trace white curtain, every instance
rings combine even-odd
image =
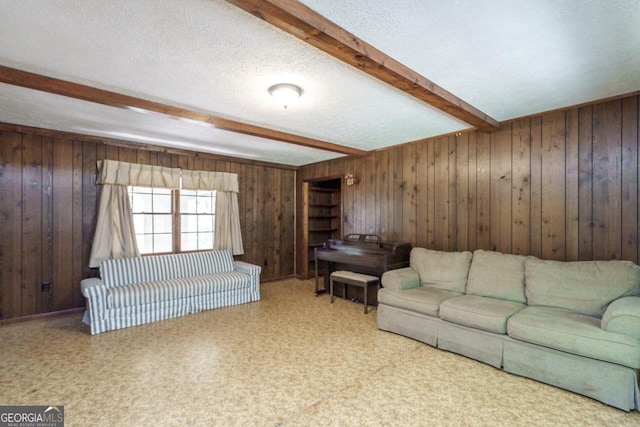
[[[237,174],[226,173],[222,172],[194,171],[182,170],[182,188],[193,190],[201,190],[216,191],[216,209],[215,238],[214,247],[217,249],[228,249],[235,255],[240,255],[244,254],[239,215],[238,197],[239,187]]]
[[[137,245],[133,224],[128,192],[126,186],[116,185],[104,185],[100,199],[96,230],[93,242],[89,265],[92,268],[98,267],[101,261],[113,258],[131,257],[140,255]]]
[[[100,160],[98,164],[98,174],[97,183],[103,185],[98,211],[98,216],[89,264],[91,268],[98,267],[101,261],[112,258],[132,257],[140,255],[137,245],[133,223],[133,216],[131,210],[127,186],[141,186],[161,188],[180,188],[180,169],[157,166],[135,164],[110,160]]]

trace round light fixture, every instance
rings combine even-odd
[[[285,83],[281,83],[271,86],[268,90],[269,92],[277,102],[284,106],[285,109],[299,98],[302,94],[302,89],[296,85]]]

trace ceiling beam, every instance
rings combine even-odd
[[[117,93],[88,86],[7,67],[0,65],[0,82],[50,93],[118,108],[131,109],[136,111],[157,113],[171,117],[191,120],[210,124],[219,129],[293,144],[347,155],[360,156],[366,155],[366,151],[266,128],[222,118],[212,115]]]
[[[355,67],[370,75],[395,87],[400,90],[485,132],[493,132],[499,129],[499,122],[407,67],[385,54],[296,0],[226,0],[242,9],[346,63]]]

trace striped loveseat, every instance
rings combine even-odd
[[[82,322],[91,326],[91,335],[216,308],[235,305],[260,300],[260,266],[234,260],[230,252],[225,250],[104,260],[99,266],[100,278],[84,279],[81,284],[82,293],[87,300],[87,308]]]

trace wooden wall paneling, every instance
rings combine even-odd
[[[389,188],[388,184],[389,178],[389,150],[385,150],[377,153],[378,162],[377,167],[377,188],[379,188],[380,196],[379,195],[380,205],[378,214],[379,220],[379,226],[378,233],[384,241],[391,241],[388,233],[389,227],[389,213],[392,208],[389,196]]]
[[[295,185],[296,175],[295,171],[289,170],[282,170],[283,177],[282,182],[282,198],[284,207],[282,225],[284,233],[281,242],[280,258],[282,265],[281,277],[290,276],[295,273],[295,194],[293,190]]]
[[[260,235],[258,231],[259,217],[259,207],[258,202],[259,196],[258,192],[259,184],[258,186],[259,180],[258,167],[250,167],[247,171],[247,179],[252,181],[244,191],[247,191],[246,202],[246,215],[247,227],[246,229],[249,234],[246,239],[248,243],[248,247],[246,260],[251,260],[255,263],[259,263],[258,250],[261,243],[259,239]]]
[[[427,175],[426,179],[427,195],[427,235],[428,239],[426,243],[426,248],[432,249],[436,249],[436,228],[438,222],[436,216],[436,206],[439,202],[436,198],[436,156],[435,157],[436,143],[435,139],[428,142],[427,151]]]
[[[462,251],[470,250],[469,239],[469,209],[470,205],[469,184],[469,133],[463,133],[455,136],[455,166],[456,198],[456,202],[454,208],[456,212],[456,233],[455,250]]]
[[[390,204],[393,208],[389,210],[390,232],[390,241],[398,242],[402,240],[403,216],[404,207],[403,204],[403,169],[402,146],[391,149],[389,160],[389,172],[392,178],[389,183],[389,188]]]
[[[512,248],[512,168],[511,123],[504,125],[499,132],[491,134],[490,166],[491,184],[490,194],[491,206],[490,224],[491,230],[491,249],[504,253],[511,253]]]
[[[593,259],[593,152],[593,106],[589,106],[578,109],[579,125],[578,157],[579,165],[578,193],[579,214],[580,218],[578,228],[579,246],[578,260],[589,260]]]
[[[421,247],[428,247],[429,235],[428,228],[429,224],[428,219],[428,212],[432,205],[428,199],[429,192],[427,183],[428,179],[428,169],[429,165],[428,150],[429,144],[426,141],[416,144],[416,235],[416,241],[414,246]]]
[[[262,217],[265,224],[271,224],[271,227],[263,227],[263,240],[262,238],[263,251],[262,255],[263,259],[265,277],[272,278],[275,272],[273,262],[271,256],[274,250],[274,237],[273,233],[274,227],[274,199],[271,187],[271,168],[265,167],[263,170],[263,190],[264,214]]]
[[[23,205],[22,218],[22,282],[21,315],[27,315],[40,313],[42,273],[42,182],[42,137],[33,135],[25,135],[23,139],[22,190],[22,201]]]
[[[82,141],[73,141],[73,148],[72,179],[73,186],[72,195],[73,199],[72,218],[72,233],[71,235],[73,243],[72,248],[72,280],[70,285],[71,293],[70,304],[65,309],[82,306],[84,301],[81,291],[80,283],[83,278],[83,266],[86,262],[84,258],[82,242],[83,234],[83,148]],[[135,159],[135,152],[133,154]]]
[[[593,253],[594,259],[619,259],[621,255],[621,139],[620,131],[621,125],[621,104],[619,100],[602,104],[595,105],[593,113],[593,204],[594,240]]]
[[[447,149],[448,190],[447,206],[448,210],[448,215],[447,248],[452,251],[456,250],[457,240],[457,187],[458,185],[456,180],[457,172],[456,138],[454,135],[450,135],[447,139],[448,140]]]
[[[512,163],[513,167],[512,176],[512,228],[511,232],[512,240],[512,253],[517,254],[527,255],[531,253],[531,224],[530,220],[531,202],[531,129],[530,120],[526,119],[512,123],[511,135],[512,149]]]
[[[473,250],[477,248],[477,230],[478,228],[477,223],[478,213],[477,204],[477,175],[478,171],[477,158],[477,131],[467,133],[468,141],[468,163],[467,167],[468,179],[468,188],[467,192],[468,204],[468,222],[467,229],[468,249]]]
[[[356,199],[355,195],[356,191],[356,185],[348,186],[343,182],[341,193],[341,200],[343,212],[342,223],[342,234],[346,235],[354,233],[358,233],[356,221]],[[348,173],[354,173],[354,160],[350,158],[344,161],[344,165],[341,169],[345,171],[342,175]],[[336,167],[336,169],[340,169],[340,167]]]
[[[368,230],[366,225],[367,221],[366,202],[366,192],[367,186],[366,179],[364,175],[365,171],[362,157],[361,158],[354,159],[352,172],[356,178],[356,182],[353,186],[354,190],[353,198],[354,202],[354,209],[351,215],[353,219],[353,228],[355,233],[366,234]],[[342,178],[342,190],[347,187],[344,183],[343,174],[338,173]]]
[[[379,208],[379,190],[377,186],[376,172],[378,159],[377,156],[371,155],[364,158],[363,170],[362,174],[364,187],[363,191],[365,199],[364,207],[364,215],[366,220],[365,225],[366,232],[370,234],[378,234],[379,222],[378,210]]]
[[[173,159],[173,162],[172,167],[188,170],[189,168],[189,156],[183,155],[175,155]]]
[[[0,300],[0,319],[7,319],[21,315],[22,281],[22,220],[23,206],[22,191],[23,179],[22,172],[23,154],[22,135],[14,132],[0,132]]]
[[[115,146],[107,145],[105,145],[105,152],[104,159],[110,160],[114,160],[119,161],[119,148]]]
[[[53,145],[53,245],[55,256],[53,266],[53,280],[52,284],[53,306],[54,310],[58,310],[73,307],[73,239],[73,194],[74,190],[73,173],[73,143],[67,140],[55,139]],[[106,153],[110,153],[109,146]]]
[[[41,279],[43,283],[47,282],[51,285],[53,278],[53,261],[54,257],[53,246],[53,196],[53,141],[51,137],[42,137],[42,164],[41,189],[42,193],[41,244],[42,251],[41,252]],[[53,309],[50,305],[52,293],[50,287],[48,292],[40,292],[40,303],[39,312],[47,312]]]
[[[542,150],[542,234],[543,238],[542,251],[542,258],[553,260],[565,260],[565,218],[566,212],[565,199],[566,195],[565,166],[565,132],[566,128],[565,121],[565,112],[560,111],[543,116],[542,130],[543,134],[542,139],[543,143]]]
[[[448,137],[441,137],[435,139],[434,152],[435,178],[433,182],[434,196],[434,212],[435,216],[434,227],[434,249],[439,250],[448,250],[449,230],[449,174]]]
[[[172,167],[172,156],[170,153],[164,152],[158,152],[157,155],[157,165],[160,166],[168,167]],[[205,170],[215,170],[211,168],[207,169]]]
[[[416,202],[417,190],[416,175],[417,157],[416,144],[408,144],[402,147],[402,153],[403,165],[401,189],[403,190],[402,195],[403,199],[402,204],[403,207],[402,212],[403,217],[402,222],[402,233],[400,241],[409,242],[415,246],[417,233],[417,207]]]
[[[280,260],[281,241],[283,228],[282,227],[282,203],[280,202],[282,199],[281,172],[269,167],[270,180],[269,178],[268,184],[272,195],[270,203],[273,211],[271,224],[273,224],[273,231],[272,236],[273,246],[270,254],[272,261],[273,272],[271,277],[281,277],[281,270],[282,266]]]
[[[150,151],[146,150],[137,150],[136,153],[136,158],[134,162],[134,163],[143,164],[150,164]]]
[[[261,166],[257,168],[256,175],[256,182],[260,184],[256,188],[257,195],[256,202],[257,209],[256,212],[256,218],[265,220],[266,206],[266,182],[267,176],[265,172],[266,168]],[[257,231],[257,240],[258,244],[256,247],[256,264],[262,266],[261,278],[269,277],[266,268],[267,268],[267,260],[265,256],[268,235],[268,231],[261,227]]]
[[[491,201],[491,143],[489,134],[478,132],[476,142],[476,177],[477,181],[476,188],[477,217],[476,222],[477,227],[476,232],[476,248],[488,250],[491,249],[491,216],[492,212]]]
[[[577,110],[573,109],[566,112],[566,141],[565,156],[566,160],[565,169],[565,191],[566,195],[565,200],[565,259],[570,260],[576,260],[579,256],[579,147],[579,115]]]
[[[638,222],[639,218],[638,211],[638,142],[638,101],[640,97],[636,96],[622,100],[622,204],[621,208],[622,214],[622,259],[629,260],[638,263]]]
[[[98,186],[96,185],[97,169],[98,149],[104,149],[104,145],[91,142],[83,141],[82,184],[82,240],[83,254],[82,277],[84,278],[97,276],[97,269],[91,269],[88,264],[90,257],[92,243],[94,237],[97,217],[98,195]]]
[[[137,150],[127,147],[119,147],[118,150],[118,157],[119,161],[127,162],[132,163],[136,163],[137,159],[137,152],[141,150]]]
[[[531,168],[531,202],[530,223],[531,255],[538,257],[542,256],[543,235],[542,220],[543,189],[542,184],[543,179],[542,172],[542,117],[535,117],[531,119],[531,158],[530,162]]]

